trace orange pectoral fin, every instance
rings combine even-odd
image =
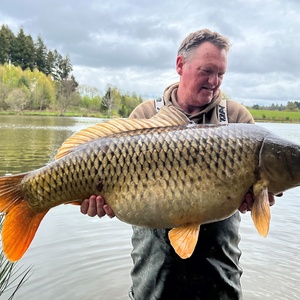
[[[2,230],[2,236],[3,250],[6,256],[10,261],[14,262],[20,259],[24,254],[28,248],[31,242],[35,235],[40,223],[47,212],[36,213],[29,207],[28,202],[22,201],[10,209],[6,214]]]
[[[258,192],[255,196],[255,198],[251,212],[251,215],[255,226],[260,234],[264,237],[266,237],[268,233],[269,229],[271,216],[269,200],[268,195],[268,189],[265,187],[261,187]]]
[[[170,242],[176,253],[183,259],[189,258],[193,253],[197,243],[200,229],[200,224],[189,224],[187,225],[178,227],[171,230],[170,230],[168,235],[170,240]]]

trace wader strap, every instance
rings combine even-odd
[[[218,106],[218,120],[220,124],[228,124],[227,107],[227,101],[225,100],[221,100],[221,101]]]
[[[129,296],[130,300],[135,300],[133,294],[132,289],[130,289],[129,292]]]
[[[155,101],[155,107],[157,113],[164,105],[164,101],[162,97],[158,98],[156,98]]]

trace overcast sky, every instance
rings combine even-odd
[[[230,39],[232,46],[228,59],[228,69],[221,87],[231,98],[246,105],[261,104],[285,104],[289,101],[300,101],[300,0],[216,0],[212,1],[190,0],[119,0],[115,1],[103,0],[38,0],[2,0],[0,7],[0,24],[6,24],[16,34],[22,25],[26,34],[30,34],[35,39],[40,34],[46,45],[51,50],[56,49],[63,55],[69,54],[73,68],[73,74],[80,84],[96,87],[103,93],[108,85],[116,86],[123,92],[135,92],[145,98],[160,96],[166,86],[178,80],[178,76],[175,70],[175,60],[178,47],[182,40],[191,32],[203,28],[208,28],[221,33]]]

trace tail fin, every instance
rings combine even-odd
[[[22,179],[28,174],[26,173],[17,175],[0,177],[0,212],[5,213],[5,217],[2,230],[2,238],[3,250],[7,258],[8,259],[13,262],[19,260],[27,250],[35,234],[40,223],[47,212],[38,213],[34,211],[24,199],[20,188]]]

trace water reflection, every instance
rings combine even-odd
[[[88,118],[84,118],[84,122],[81,118],[53,117],[23,116],[0,116],[0,138],[1,142],[0,153],[0,157],[4,158],[1,164],[0,169],[1,174],[13,173],[13,174],[31,170],[38,168],[48,163],[53,160],[60,145],[70,136],[81,129],[99,122],[103,122],[103,119]]]
[[[70,205],[63,205],[49,211],[41,225],[31,246],[19,263],[23,268],[33,265],[33,273],[29,280],[16,295],[15,300],[29,299],[34,300],[63,300],[67,299],[80,300],[100,299],[102,300],[127,299],[127,292],[130,285],[130,271],[131,265],[130,250],[131,227],[117,220],[89,218],[80,214],[77,207]],[[243,253],[241,262],[244,272],[242,279],[245,300],[268,299],[299,299],[300,265],[300,234],[299,215],[300,209],[299,188],[285,193],[283,197],[278,199],[276,204],[272,209],[272,218],[269,236],[265,239],[259,236],[254,227],[249,214],[242,216],[241,233],[242,240],[240,246]],[[70,118],[6,116],[0,116],[0,174],[25,172],[43,166],[53,159],[58,148],[67,137],[79,130],[102,120],[90,118]],[[278,134],[300,143],[300,125],[282,124],[261,124]]]

